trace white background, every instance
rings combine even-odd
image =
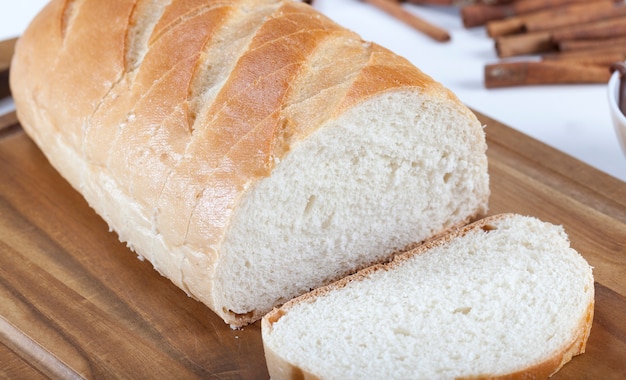
[[[611,121],[607,102],[606,85],[531,86],[501,89],[485,89],[483,83],[484,65],[498,61],[492,40],[487,37],[484,28],[464,29],[457,8],[405,5],[406,9],[448,30],[453,38],[450,42],[442,43],[434,41],[367,4],[354,0],[316,0],[315,7],[342,25],[359,33],[364,39],[373,41],[407,58],[425,72],[455,92],[462,101],[472,108],[544,142],[626,182],[626,157],[621,151]],[[0,3],[0,39],[12,37],[20,34],[32,18],[45,4],[45,0],[25,0],[13,1],[5,0]],[[0,113],[10,108],[12,103],[5,101],[0,102]]]

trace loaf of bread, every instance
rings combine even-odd
[[[228,323],[238,327],[259,319],[276,305],[374,263],[386,261],[406,247],[464,223],[486,211],[489,195],[485,135],[477,119],[453,94],[405,60],[343,28],[305,4],[291,0],[52,0],[33,21],[17,44],[10,81],[20,122],[56,169],[76,188],[128,246],[191,296],[205,303]]]
[[[316,379],[410,379],[506,378],[541,379],[551,376],[575,355],[584,352],[593,319],[594,303],[594,282],[590,266],[570,245],[563,228],[529,217],[512,214],[502,214],[482,220],[399,256],[389,264],[375,266],[293,300],[265,316],[262,321],[262,334],[268,366],[272,380],[299,378]]]

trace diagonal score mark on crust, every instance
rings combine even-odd
[[[191,19],[211,10],[217,8],[233,6],[233,1],[223,0],[225,1],[213,1],[208,3],[206,0],[196,0],[189,3],[190,7],[178,12],[178,8],[163,15],[155,26],[152,34],[149,38],[148,43],[149,47],[155,44],[161,37],[180,25]],[[174,13],[172,17],[167,17],[170,13]],[[179,3],[183,1],[181,1],[173,0]]]
[[[124,78],[135,71],[145,55],[147,48],[147,40],[156,23],[167,7],[171,4],[172,0],[139,0],[134,6],[129,16],[127,24],[128,26],[124,40],[124,69],[112,83],[107,93],[100,100],[97,105],[87,119],[84,128],[82,147],[82,157],[88,162],[86,150],[89,131],[90,133],[92,119],[109,99],[111,95]],[[138,20],[142,17],[143,14],[150,14],[148,21],[140,24]],[[111,144],[111,146],[115,145],[118,135]]]
[[[364,41],[352,32],[346,31],[341,38],[337,33],[336,38],[329,39],[319,46],[316,52],[310,56],[306,63],[303,74],[291,84],[294,88],[284,110],[287,118],[298,121],[298,128],[307,134],[317,123],[321,123],[335,115],[337,107],[365,66],[369,63],[372,52],[372,44]]]
[[[272,14],[278,6],[275,2],[261,7],[249,8],[244,4],[234,9],[235,13],[232,18],[235,21],[229,21],[204,47],[188,91],[188,100],[190,116],[189,120],[190,132],[192,132],[198,114],[205,108],[210,108],[218,93],[227,82],[230,74],[236,65],[239,59],[246,50],[257,31],[263,24],[264,20]]]
[[[231,100],[238,97],[243,93],[247,92],[256,82],[249,82],[236,93],[230,95],[225,101],[221,102],[222,106],[218,109],[212,112],[213,116],[211,120],[205,121],[206,124],[212,124],[218,117],[224,113],[224,111],[229,105]],[[268,45],[280,43],[280,40],[285,40],[290,37],[293,37],[300,34],[312,34],[312,32],[324,32],[324,29],[317,29],[313,30],[302,30],[292,33],[288,35],[281,36],[273,40],[266,42],[262,45],[249,50],[246,53],[242,58],[249,57],[253,53]],[[283,69],[284,68],[280,67],[274,69],[274,71],[263,73],[264,76],[270,76]],[[193,128],[194,130],[197,128]]]
[[[260,82],[257,79],[256,81],[248,82],[236,92],[228,95],[222,102],[218,101],[221,105],[221,107],[212,112],[212,118],[203,122],[203,124],[209,126],[214,124],[218,118],[224,114],[230,105],[242,95],[247,93]],[[285,66],[277,67],[273,68],[273,71],[263,73],[263,78],[277,75],[282,71],[290,67],[301,66],[302,62],[292,63]],[[263,45],[268,45],[271,43],[280,43],[280,41],[300,34],[312,34],[308,31],[299,31],[286,36],[283,36]],[[243,58],[249,57],[250,53],[258,51],[259,47],[248,51]],[[242,135],[242,138],[254,130],[252,127],[248,132]],[[320,32],[324,31],[320,29],[319,30],[315,30],[312,32]],[[194,132],[197,129],[192,127]],[[228,150],[232,150],[232,145]]]
[[[80,1],[81,3],[85,0],[65,0],[63,7],[62,15],[61,20],[61,34],[62,38],[64,38],[68,29],[76,15],[76,10],[79,5],[76,3]]]
[[[65,0],[62,9],[62,14],[59,27],[62,40],[62,44],[61,49],[58,54],[55,55],[54,60],[50,66],[56,69],[59,65],[62,54],[65,50],[66,46],[65,45],[67,32],[71,27],[73,23],[77,16],[79,8],[83,4],[85,0]]]
[[[172,2],[172,0],[139,0],[135,5],[129,21],[129,25],[125,40],[125,69],[126,73],[134,72],[142,61],[148,50],[149,44],[148,42],[151,38],[152,33],[160,19]]]
[[[67,80],[81,80],[88,75],[93,81],[93,86],[86,91],[81,97],[68,92],[68,97],[72,98],[71,106],[80,111],[74,115],[78,120],[76,130],[66,143],[74,148],[84,160],[87,156],[84,145],[92,117],[100,107],[103,101],[122,78],[124,73],[122,60],[118,60],[118,54],[124,47],[120,37],[123,36],[137,0],[128,0],[120,1],[117,7],[110,7],[102,2],[91,2],[83,0],[64,0],[60,9],[59,22],[61,37],[61,46],[51,65],[51,72],[60,71],[66,73]],[[99,67],[93,67],[100,48],[106,50],[112,48],[111,54],[102,60]],[[83,32],[84,24],[93,23],[95,15],[107,20],[108,24],[92,27]],[[80,169],[77,174],[77,181],[76,186],[83,187],[85,171]],[[80,63],[75,62],[75,56],[80,56],[86,52],[88,53]],[[58,138],[63,139],[69,135],[59,135]],[[83,43],[84,40],[91,41],[91,45]],[[83,36],[83,41],[79,40],[78,35]],[[73,29],[82,30],[76,34]],[[121,45],[115,45],[119,41]]]

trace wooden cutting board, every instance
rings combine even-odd
[[[191,378],[266,379],[268,375],[265,365],[259,323],[233,331],[203,305],[191,299],[124,246],[85,202],[55,171],[20,127],[14,113],[0,117],[0,378]],[[513,212],[536,216],[546,221],[564,225],[574,247],[593,265],[596,284],[596,305],[594,322],[586,353],[575,358],[555,375],[555,379],[626,379],[626,183],[619,181],[483,115],[478,115],[487,128],[492,192],[490,213]]]

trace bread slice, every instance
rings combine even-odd
[[[339,26],[304,3],[278,0],[52,0],[30,25],[17,44],[11,71],[11,85],[20,122],[50,161],[134,251],[191,296],[205,303],[228,323],[237,327],[259,319],[276,305],[370,265],[388,260],[395,252],[445,230],[463,224],[486,211],[489,193],[485,136],[480,122],[451,92],[399,56]]]
[[[543,222],[535,218],[511,214],[503,214],[479,221],[401,255],[388,264],[375,266],[293,300],[265,316],[262,321],[262,333],[268,367],[272,379],[301,378],[342,379],[435,379],[504,377],[545,378],[556,372],[575,355],[584,352],[593,319],[594,285],[591,267],[572,247],[562,227]]]

